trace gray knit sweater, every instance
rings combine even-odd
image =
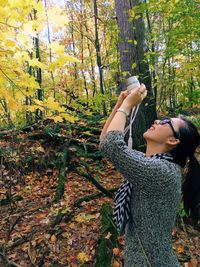
[[[100,149],[104,154],[124,176],[124,178],[133,184],[133,189],[131,203],[131,218],[126,226],[125,237],[125,254],[124,252],[125,267],[178,267],[180,266],[176,256],[172,248],[172,229],[174,225],[181,197],[181,169],[178,165],[163,159],[147,158],[144,153],[135,150],[129,149],[124,141],[124,134],[119,131],[112,131],[107,133],[100,143]]]

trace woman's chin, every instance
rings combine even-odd
[[[145,138],[147,138],[145,137],[149,135],[149,131],[147,129],[147,131],[143,133],[143,137]]]
[[[152,139],[153,137],[151,130],[146,130],[148,131],[144,132],[143,137],[145,140]]]

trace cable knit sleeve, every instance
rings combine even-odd
[[[162,160],[153,158],[147,158],[144,153],[133,149],[129,149],[124,140],[124,133],[117,131],[109,131],[100,142],[100,149],[104,154],[114,165],[124,176],[126,179],[133,183],[141,184],[143,187],[145,184],[151,186],[155,185],[157,188],[162,182],[162,185],[171,182],[170,179],[174,179],[174,177],[171,177],[171,167],[176,164],[167,162],[166,160]]]

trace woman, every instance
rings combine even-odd
[[[200,183],[199,166],[197,161],[194,156],[194,152],[199,144],[199,135],[195,126],[189,121],[183,118],[176,118],[161,120],[156,120],[152,126],[143,135],[147,143],[146,154],[135,150],[129,149],[124,141],[124,129],[127,117],[132,108],[141,103],[147,94],[146,87],[143,85],[131,92],[126,91],[121,94],[116,105],[113,110],[104,127],[101,134],[100,148],[122,174],[127,181],[133,186],[131,193],[130,206],[130,214],[128,222],[126,223],[125,238],[125,250],[124,257],[125,267],[144,267],[148,266],[159,267],[176,267],[180,266],[172,248],[171,234],[175,221],[182,194],[181,190],[182,174],[182,169],[185,165],[188,158],[190,158],[189,171],[183,187],[183,196],[185,209],[197,220],[200,191]],[[198,168],[198,173],[194,172],[194,167]]]

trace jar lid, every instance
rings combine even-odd
[[[139,83],[139,82],[136,76],[132,76],[126,79],[126,85],[128,86],[134,83]]]

